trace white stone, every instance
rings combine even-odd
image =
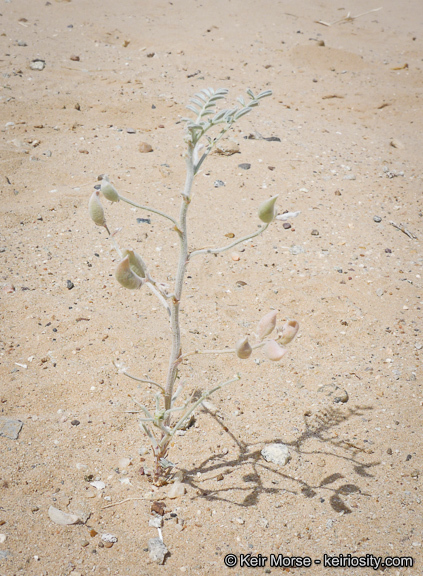
[[[184,485],[180,482],[174,482],[176,483],[172,484],[168,492],[168,496],[170,499],[174,499],[184,495],[186,493],[186,489]]]
[[[283,466],[287,464],[291,458],[291,455],[287,446],[283,444],[277,443],[279,444],[274,443],[264,447],[261,453],[263,457],[266,461],[275,463],[275,464]]]
[[[63,526],[76,524],[81,522],[81,519],[77,515],[64,512],[52,506],[51,505],[48,511],[48,514],[51,520],[55,523]]]

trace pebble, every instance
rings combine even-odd
[[[3,292],[8,293],[14,293],[15,291],[15,286],[13,284],[9,283],[10,284],[6,284],[3,288]]]
[[[77,55],[71,55],[70,58],[71,61],[78,61],[78,62],[80,61],[80,57]]]
[[[174,499],[182,496],[186,494],[186,487],[180,482],[174,482],[176,483],[172,484],[168,491],[168,494],[167,494],[170,499]]]
[[[225,183],[221,180],[216,180],[214,183],[214,187],[216,188],[220,187],[225,186]]]
[[[131,464],[131,460],[128,458],[121,458],[118,463],[120,469],[125,469]]]
[[[72,281],[71,280],[67,280],[67,283],[66,283],[68,290],[70,290],[74,288],[74,285]]]
[[[6,541],[7,537],[5,534],[0,534],[0,544],[2,544]]]
[[[373,218],[374,222],[379,223],[383,220],[382,219],[380,216],[375,215]]]
[[[159,538],[153,538],[149,540],[148,545],[149,555],[152,561],[156,562],[163,565],[165,557],[168,553],[168,550],[163,541]]]
[[[63,526],[77,524],[81,522],[80,518],[74,514],[69,514],[58,509],[52,506],[51,505],[48,511],[48,514],[51,520],[55,523]]]
[[[266,446],[261,450],[261,454],[266,461],[275,463],[275,464],[283,466],[287,464],[291,458],[291,456],[288,448],[286,445],[279,443],[274,443]]]
[[[283,228],[285,229],[289,229],[291,228],[291,224],[287,222],[284,222],[283,224]]]
[[[305,253],[305,249],[301,246],[295,246],[295,245],[290,248],[290,253],[293,255],[297,255],[303,253]]]
[[[242,163],[238,165],[238,167],[244,170],[249,170],[251,168],[251,164],[249,163]]]
[[[153,151],[153,149],[151,145],[145,142],[141,142],[138,147],[140,153],[148,153]]]
[[[27,45],[27,43],[25,41],[21,40],[20,39],[17,43],[18,46],[22,47],[26,47]]]
[[[105,489],[106,486],[104,482],[100,481],[92,481],[94,482],[90,482],[90,486],[91,485],[96,488],[96,489],[100,491],[101,490]]]
[[[78,426],[80,423],[80,421],[76,419],[75,419],[71,421],[71,425],[76,426]]]
[[[106,542],[105,544],[104,542],[104,547],[107,548],[112,548],[114,543],[112,542]]]
[[[3,436],[14,440],[18,439],[20,433],[24,423],[19,420],[10,419],[5,417],[0,417],[0,437]]]
[[[136,132],[136,130],[132,128],[127,128],[126,131],[128,134],[135,134]]]
[[[333,397],[333,401],[336,403],[344,403],[348,402],[349,398],[348,393],[344,390],[337,386],[336,384],[331,383],[329,384],[323,385],[318,388],[318,392],[323,394],[329,397]]]
[[[241,258],[240,254],[236,252],[232,252],[231,255],[232,260],[235,261],[239,261]]]
[[[93,527],[89,532],[89,533],[91,537],[95,537],[98,533]]]
[[[343,180],[356,180],[356,176],[353,174],[348,174],[343,177]]]
[[[9,551],[5,550],[0,550],[0,560],[6,559],[10,554]]]
[[[165,505],[163,502],[155,501],[154,501],[151,506],[151,510],[152,514],[153,512],[160,515],[161,516],[163,516],[165,511]]]
[[[45,68],[46,64],[46,63],[44,60],[36,59],[30,63],[30,67],[32,70],[36,70],[41,71]]]
[[[155,517],[150,519],[149,522],[149,526],[156,528],[162,528],[163,524],[163,519],[161,516],[157,516]]]
[[[313,229],[311,232],[311,235],[315,236],[319,236],[319,231],[317,229]]]
[[[104,533],[103,535],[102,533],[101,540],[105,543],[116,543],[118,540],[119,539],[115,536],[109,533]]]
[[[391,147],[398,149],[404,149],[404,144],[400,141],[396,139],[391,139],[390,144]]]

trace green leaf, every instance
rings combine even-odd
[[[190,105],[187,105],[186,108],[193,112],[197,115],[199,114],[199,111],[197,109]]]

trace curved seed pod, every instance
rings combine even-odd
[[[276,195],[271,198],[261,203],[258,209],[258,213],[259,217],[263,222],[268,223],[272,222],[275,218],[277,214],[275,205],[278,195]]]
[[[124,287],[132,290],[135,289],[139,289],[143,283],[143,279],[133,272],[131,269],[128,256],[126,256],[118,265],[115,272],[115,276],[119,283]]]
[[[103,207],[99,199],[99,190],[95,190],[91,196],[89,202],[89,213],[91,218],[96,225],[105,227],[108,233],[110,234],[109,230],[107,226]]]
[[[264,353],[269,359],[273,361],[280,361],[287,352],[287,349],[280,346],[277,342],[273,340],[268,340],[265,344],[263,349]]]
[[[101,182],[101,187],[100,189],[105,198],[112,202],[118,202],[119,200],[119,195],[115,187],[105,178],[103,178]]]
[[[248,337],[244,337],[237,342],[235,348],[237,356],[242,359],[246,359],[250,357],[252,352],[252,349],[248,341]]]
[[[123,250],[122,253],[123,257],[128,256],[130,267],[134,273],[138,275],[141,279],[146,277],[147,267],[142,259],[137,253],[132,250]]]
[[[280,332],[278,339],[281,344],[285,345],[291,342],[295,337],[299,329],[299,323],[294,320],[290,320],[285,323]]]
[[[274,329],[276,325],[276,321],[277,311],[273,310],[265,315],[259,322],[257,328],[257,333],[256,333],[258,340],[262,340],[271,333]]]

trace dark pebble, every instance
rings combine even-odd
[[[411,460],[412,456],[411,454],[408,454],[406,458],[406,462],[407,461]]]
[[[136,132],[136,130],[132,128],[127,128],[126,132],[129,134],[135,134]]]
[[[238,167],[245,170],[249,170],[251,168],[251,164],[249,163],[242,163],[238,165]]]
[[[154,501],[151,506],[151,513],[155,513],[161,516],[163,516],[165,512],[165,505],[163,502],[155,501]]]
[[[68,290],[70,290],[74,288],[74,285],[72,281],[68,280],[67,281],[67,286]]]
[[[311,232],[311,235],[315,236],[319,236],[319,231],[317,229],[313,229]]]
[[[74,426],[78,426],[80,423],[80,421],[76,419],[75,419],[71,421],[71,424]]]
[[[214,183],[214,187],[220,187],[225,186],[225,183],[224,182],[220,180],[216,180]]]
[[[148,219],[142,218],[138,218],[136,219],[137,223],[145,223],[150,224],[151,222],[151,220],[147,218]]]
[[[285,229],[289,229],[291,228],[291,224],[287,222],[284,222],[283,224],[283,228]]]
[[[380,216],[374,216],[373,218],[374,222],[379,223],[383,220],[382,219]]]
[[[390,455],[392,455],[392,449],[390,448],[387,449],[387,454]]]
[[[153,103],[152,108],[152,109],[156,109],[156,107]]]
[[[173,512],[171,514],[170,512],[170,517],[174,518],[177,517],[177,514]]]
[[[281,142],[281,139],[278,137],[271,136],[273,137],[268,137],[264,138],[265,141],[272,142]]]
[[[392,253],[392,250],[389,248],[385,248],[385,253]]]

